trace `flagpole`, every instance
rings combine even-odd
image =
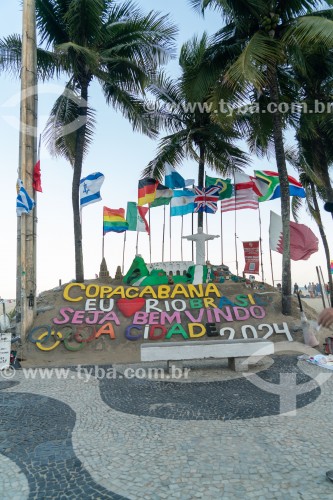
[[[221,206],[220,221],[220,225],[221,241],[221,262],[223,266],[223,237],[222,230],[223,232],[222,218],[222,199],[221,202]]]
[[[205,183],[206,175],[206,171],[204,171],[203,187],[202,187],[204,194],[204,208],[206,216],[206,232],[208,235],[208,226],[207,209],[206,190]],[[208,260],[208,241],[206,241],[206,260]]]
[[[150,205],[148,210],[149,224],[149,244],[150,260],[150,265],[151,263],[151,259],[152,261],[151,256],[151,227],[150,210]]]
[[[104,238],[105,236],[103,232],[102,243],[102,261],[104,258]]]
[[[124,231],[124,237],[123,248],[123,252],[122,269],[122,273],[124,276],[124,267],[125,253],[126,237],[126,235],[127,231]]]
[[[137,231],[136,246],[136,255],[138,255],[138,246],[139,236],[139,232]]]
[[[237,190],[236,189],[235,176],[235,172],[233,172],[234,185],[235,211],[234,223],[235,225],[235,248],[236,266],[236,274],[238,277],[238,263],[237,244],[237,231],[236,233],[237,222],[236,211],[237,213],[236,206],[236,194]]]
[[[182,239],[183,235],[183,214],[181,217],[182,221],[181,219],[181,261],[183,261],[183,237]]]
[[[270,262],[271,266],[272,282],[274,288],[274,277],[273,272],[272,257],[272,252],[270,248]]]
[[[192,234],[193,236],[194,226],[194,214],[192,211]],[[192,240],[192,262],[194,262],[194,243]]]
[[[165,205],[163,205],[164,212],[163,219],[163,229],[162,246],[162,262],[164,262],[164,253],[165,235],[165,228],[166,216]]]
[[[206,233],[209,234],[208,231],[208,215],[206,211]],[[208,253],[208,239],[206,242],[206,256],[207,256],[206,260],[209,260]],[[205,207],[207,210],[206,205],[206,195],[205,198]]]
[[[169,226],[169,231],[170,247],[170,263],[172,259],[172,242],[171,244],[172,240],[172,229],[171,225],[172,227],[171,220],[172,222],[171,213],[171,206],[170,208],[170,212],[169,221],[170,219]]]
[[[262,242],[262,232],[261,221],[260,204],[258,204],[259,223],[259,240],[260,252],[261,262],[261,266],[262,282],[264,282],[264,278],[263,261]]]

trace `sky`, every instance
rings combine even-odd
[[[97,84],[93,83],[89,90],[89,103],[96,111],[97,121],[93,141],[83,166],[82,178],[98,170],[106,176],[101,191],[102,201],[84,207],[82,217],[84,269],[86,279],[93,279],[99,272],[102,256],[102,223],[103,205],[112,208],[126,208],[128,201],[137,201],[137,184],[143,170],[156,153],[157,142],[132,131],[131,125],[118,113],[106,105],[104,98]],[[71,200],[72,167],[64,159],[51,157],[43,142],[41,152],[41,165],[43,193],[38,193],[37,258],[37,294],[58,286],[59,282],[66,283],[75,278],[73,220]],[[16,298],[16,186],[18,166],[20,81],[12,75],[1,73],[0,78],[0,146],[1,150],[0,231],[0,297],[7,299]],[[192,10],[187,0],[139,0],[139,4],[144,12],[154,10],[170,14],[172,20],[178,26],[177,51],[178,57],[181,45],[195,34],[200,35],[206,30],[211,35],[221,27],[222,22],[219,14],[213,11],[207,12],[204,18]],[[238,265],[240,276],[244,268],[244,258],[242,242],[258,240],[260,235],[258,212],[253,210],[242,210],[235,212],[223,213],[223,229],[222,234],[224,262],[236,274],[236,259],[235,236],[236,232]],[[319,250],[306,261],[291,261],[292,281],[302,286],[310,281],[317,282],[316,266],[321,266],[326,281],[325,255],[316,224],[302,208],[300,222],[309,226],[319,239]],[[272,284],[269,244],[269,224],[270,210],[281,214],[280,199],[260,204],[264,281]],[[0,3],[0,38],[22,31],[21,0]],[[42,133],[50,110],[56,98],[63,92],[64,80],[54,81],[39,86],[38,129]],[[109,233],[104,236],[104,252],[110,276],[114,277],[117,266],[123,264],[124,234]],[[181,260],[181,217],[172,217],[171,232],[167,215],[164,257],[167,262]],[[163,207],[151,209],[151,262],[162,261],[162,245]],[[253,157],[244,172],[252,174],[254,169],[276,171],[275,157],[263,160]],[[136,233],[127,231],[126,237],[124,269],[126,273],[135,255]],[[209,242],[208,258],[212,264],[221,264],[221,241],[217,238]],[[197,163],[188,159],[179,170],[184,178],[197,178]],[[150,260],[148,234],[139,233],[139,252],[148,264]],[[208,216],[208,233],[220,236],[220,213]],[[272,251],[273,275],[275,282],[281,279],[282,255]],[[333,245],[332,219],[324,210],[322,214],[330,249]],[[164,68],[173,78],[179,75],[177,57]],[[183,241],[183,260],[192,260],[191,242]],[[191,234],[191,216],[184,216],[183,235]],[[297,177],[296,173],[289,165],[288,172]],[[293,136],[288,133],[288,144],[292,144]],[[207,175],[215,176],[214,172],[207,168]]]

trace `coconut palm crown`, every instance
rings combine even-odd
[[[93,80],[99,82],[107,103],[119,111],[132,123],[133,129],[153,137],[157,134],[152,123],[144,112],[141,98],[153,72],[172,56],[174,39],[177,30],[169,21],[168,17],[155,12],[144,15],[138,7],[131,2],[118,3],[113,0],[36,0],[36,15],[40,44],[37,52],[38,76],[44,80],[65,74],[68,79],[64,93],[57,100],[52,110],[46,129],[46,136],[49,148],[53,154],[65,157],[73,167],[72,198],[74,227],[76,280],[81,283],[84,279],[82,244],[82,233],[79,204],[79,188],[83,162],[92,138],[94,122],[94,112],[88,105],[88,89]],[[0,68],[19,73],[21,62],[21,40],[19,36],[13,35],[0,41]]]
[[[187,159],[195,160],[198,164],[198,186],[204,186],[204,179],[205,167],[209,167],[221,175],[227,175],[244,167],[248,161],[248,156],[234,144],[239,135],[233,127],[231,120],[222,125],[214,121],[215,110],[209,99],[213,86],[218,78],[219,68],[208,61],[207,56],[209,49],[208,36],[204,33],[200,39],[195,37],[182,46],[179,61],[182,75],[174,81],[161,73],[150,89],[157,99],[157,109],[154,115],[160,128],[164,128],[169,134],[163,137],[159,143],[157,154],[143,172],[143,176],[151,176],[161,181],[165,170],[166,162],[178,168]],[[202,228],[203,218],[203,213],[198,213],[198,226]]]

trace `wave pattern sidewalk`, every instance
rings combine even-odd
[[[333,459],[327,430],[331,427],[333,401],[333,384],[332,377],[319,388],[314,390],[304,406],[298,408],[295,415],[272,415],[265,391],[256,399],[257,406],[261,407],[261,417],[247,418],[248,403],[244,397],[244,416],[239,412],[227,421],[222,411],[218,411],[225,381],[213,383],[207,383],[205,410],[208,416],[210,407],[214,407],[214,419],[205,419],[202,405],[192,405],[192,412],[177,419],[172,414],[174,402],[164,383],[158,380],[152,394],[151,405],[160,405],[170,409],[158,418],[150,413],[134,412],[133,407],[139,407],[142,396],[139,384],[132,384],[133,391],[123,391],[126,402],[121,405],[121,393],[116,385],[117,380],[110,380],[108,384],[92,377],[87,381],[81,380],[74,375],[66,380],[25,380],[21,372],[17,372],[12,382],[0,382],[1,428],[0,499],[45,499],[78,498],[83,500],[93,498],[164,499],[168,498],[239,499],[249,498],[270,499],[332,499],[333,484],[325,479],[326,470],[333,468]],[[195,401],[200,383],[180,384],[179,404],[187,400]],[[299,385],[321,373],[319,368],[300,361],[297,366],[308,375],[298,381]],[[233,392],[227,392],[229,400],[240,398],[245,379],[234,379]],[[276,368],[265,373],[266,381],[276,382]],[[143,395],[147,405],[149,392]],[[280,370],[287,369],[282,362]],[[133,401],[131,408],[129,392]]]

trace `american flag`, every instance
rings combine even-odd
[[[225,212],[244,209],[258,209],[259,205],[258,198],[258,194],[254,192],[252,188],[243,188],[239,186],[241,185],[233,186],[233,196],[228,199],[221,200],[221,211]]]
[[[205,187],[207,188],[199,187],[194,187],[194,189],[196,196],[194,200],[195,206],[194,212],[197,213],[201,212],[212,213],[216,213],[217,209],[217,203],[219,199],[219,193],[222,187],[218,186]]]

